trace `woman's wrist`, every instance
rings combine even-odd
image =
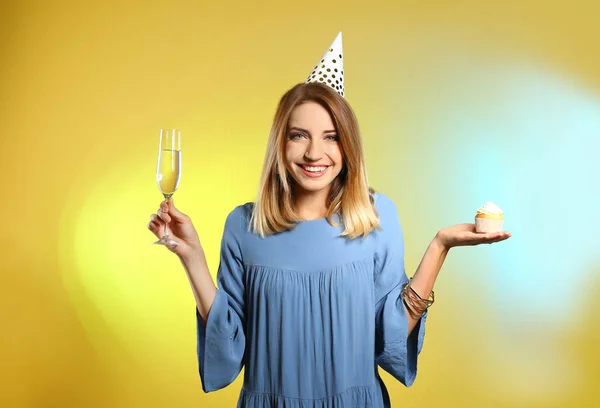
[[[185,268],[187,270],[194,269],[198,266],[206,263],[205,253],[201,247],[199,248],[190,249],[189,253],[180,256],[180,260]]]
[[[442,230],[438,231],[438,232],[432,241],[430,245],[436,252],[444,253],[445,254],[450,250],[451,246],[447,243],[445,241],[443,236],[444,232],[443,228]]]

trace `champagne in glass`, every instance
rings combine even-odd
[[[161,129],[160,133],[157,168],[156,178],[158,186],[166,201],[173,195],[178,188],[181,174],[181,138],[180,131],[176,129]],[[178,245],[177,242],[170,238],[168,234],[168,225],[165,225],[165,229],[163,237],[154,243],[160,245]]]

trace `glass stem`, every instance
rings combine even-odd
[[[164,233],[164,238],[168,239],[169,238],[168,229],[168,223],[165,222]],[[169,196],[165,196],[165,202],[168,206],[168,202]]]

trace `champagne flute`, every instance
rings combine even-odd
[[[166,203],[178,188],[181,174],[181,132],[176,129],[161,129],[160,133],[156,179],[160,190],[163,195]],[[170,238],[168,234],[168,224],[165,224],[165,229],[163,237],[159,240],[153,243],[159,245],[178,245],[177,242]]]

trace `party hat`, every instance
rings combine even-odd
[[[342,39],[342,34],[340,31],[337,36],[304,83],[314,83],[319,82],[330,86],[343,97],[345,93],[344,85],[344,81]]]

